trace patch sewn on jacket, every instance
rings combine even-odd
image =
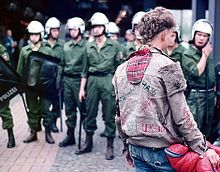
[[[142,80],[145,72],[149,64],[152,57],[151,53],[150,53],[149,49],[145,49],[143,50],[142,50],[135,52],[131,54],[131,58],[128,61],[127,67],[126,69],[127,77],[128,81],[132,84],[139,84]]]
[[[162,78],[165,83],[166,87],[166,89],[168,96],[170,96],[177,92],[184,91],[186,87],[186,81],[184,77],[180,66],[179,63],[176,63],[160,68],[159,73],[160,74]]]

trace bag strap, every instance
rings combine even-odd
[[[114,78],[115,85],[116,95],[116,103],[115,101],[116,105],[116,113],[117,117],[120,117],[120,111],[119,104],[118,91],[117,83],[116,76]]]

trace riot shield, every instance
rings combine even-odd
[[[27,63],[26,65],[24,77],[22,79],[23,82],[26,86],[26,91],[31,91],[31,93],[41,96],[51,99],[53,99],[54,96],[58,95],[58,91],[56,88],[56,79],[58,71],[58,65],[60,61],[59,59],[39,52],[31,52],[28,57]]]
[[[19,89],[20,77],[14,69],[0,56],[0,108],[6,104],[6,103],[20,92]]]

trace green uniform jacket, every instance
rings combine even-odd
[[[29,54],[33,51],[30,45],[26,45],[28,46],[23,47],[20,52],[19,57],[17,69],[17,72],[22,76],[24,75],[27,61],[28,59]],[[39,52],[43,53],[47,55],[51,55],[51,49],[45,46],[41,45],[41,46],[38,51]]]
[[[172,61],[173,59],[176,63],[177,61],[181,62],[182,55],[183,53],[186,49],[187,48],[183,47],[180,43],[177,48],[175,48],[171,54],[168,56],[172,58]]]
[[[60,40],[58,40],[54,45],[52,48],[51,46],[48,42],[44,42],[44,46],[48,47],[51,50],[52,56],[61,60],[64,58],[64,52],[63,50],[64,42]],[[57,82],[60,83],[61,81],[62,72],[63,68],[62,69],[61,62],[58,69],[57,80]]]
[[[13,123],[13,119],[11,113],[11,111],[9,107],[9,102],[3,106],[0,110],[0,116],[2,119],[2,128],[5,129],[13,128],[14,124]],[[0,56],[2,56],[6,61],[7,62],[10,64],[9,53],[8,55],[7,50],[1,43],[0,45]]]
[[[81,77],[86,77],[86,62],[87,58],[86,51],[86,47],[87,41],[84,39],[82,39],[77,43],[76,44],[71,40],[64,44],[64,49],[63,47],[64,53],[64,57],[61,61],[61,65],[64,67],[63,72],[69,74],[81,74]]]
[[[201,58],[202,54],[202,53],[194,48],[190,45],[189,49],[185,51],[184,52],[182,58],[181,63],[185,77],[189,85],[193,88],[202,89],[206,89],[206,72],[204,71],[200,77],[197,66],[197,65]],[[207,61],[206,68],[207,70],[208,68],[208,88],[213,88],[215,85],[215,70],[213,60],[210,56]]]
[[[63,48],[64,44],[64,42],[60,40],[58,40],[54,45],[52,48],[51,45],[47,42],[42,43],[45,44],[43,45],[51,49],[52,53],[51,51],[52,54],[50,54],[54,57],[59,58],[57,59],[62,59],[64,56]]]
[[[119,53],[117,57],[117,61],[121,62],[120,63],[121,65],[124,61],[125,63],[126,57],[126,47],[118,42],[117,42],[119,45]]]
[[[114,73],[117,67],[120,63],[120,60],[117,58],[120,51],[120,47],[118,43],[115,42],[108,38],[104,44],[102,48],[99,50],[96,44],[95,40],[90,43],[87,44],[87,71],[90,72],[97,72]]]
[[[135,41],[132,42],[126,45],[125,50],[126,48],[126,54],[125,52],[126,58],[133,52],[136,51]]]

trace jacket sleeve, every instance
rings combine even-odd
[[[126,134],[122,129],[121,123],[120,110],[119,105],[120,104],[116,105],[118,109],[116,111],[115,121],[116,125],[117,128],[122,141],[124,146],[124,150],[127,150],[128,148],[127,140],[128,136]],[[116,98],[116,103],[119,103],[117,102],[118,96],[117,89],[116,76],[114,76],[112,80],[113,85],[115,90]]]
[[[188,106],[183,92],[185,89],[186,85],[184,77],[180,66],[178,63],[176,63],[163,67],[159,70],[159,75],[160,73],[165,88],[167,92],[167,97],[170,108],[172,113],[172,117],[174,122],[177,127],[178,130],[182,136],[189,147],[194,151],[200,154],[200,155],[204,154],[207,149],[207,146],[203,135],[199,130],[192,114]]]
[[[199,72],[197,67],[197,63],[195,61],[192,57],[193,56],[187,53],[183,53],[181,60],[181,62],[184,72],[188,75],[195,77],[199,77]]]
[[[20,52],[17,66],[17,73],[21,76],[23,76],[24,72],[24,69],[25,65],[24,67],[25,63],[24,56],[23,47]]]

